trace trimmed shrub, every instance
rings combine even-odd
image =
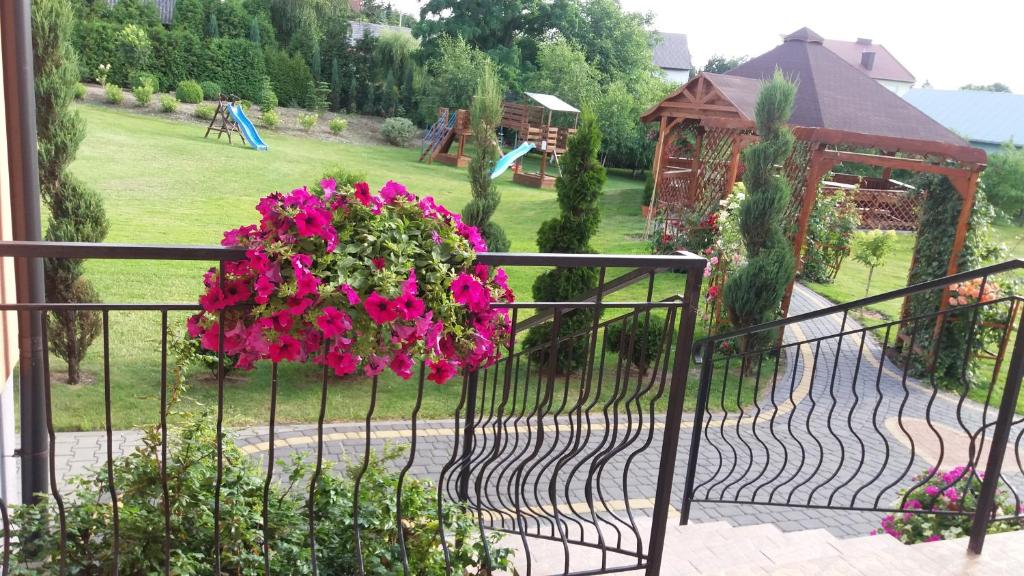
[[[141,84],[132,89],[132,93],[139,107],[146,107],[149,103],[153,94],[153,88],[146,84]]]
[[[299,115],[297,122],[299,126],[306,132],[310,132],[317,122],[319,118],[319,115],[314,113],[303,113]]]
[[[205,103],[201,103],[196,105],[196,107],[194,111],[194,115],[199,118],[205,120],[211,120],[214,118],[216,111],[215,107],[210,104]]]
[[[325,171],[320,179],[312,183],[310,189],[319,189],[321,180],[334,180],[339,188],[353,186],[358,183],[367,181],[367,174],[360,172],[352,172],[340,166],[336,166]]]
[[[205,101],[206,100],[218,100],[222,92],[221,86],[217,82],[209,81],[204,81],[200,83]]]
[[[85,85],[80,82],[75,85],[74,92],[74,100],[82,100],[87,92]]]
[[[180,102],[197,104],[203,101],[203,90],[200,84],[193,80],[186,80],[179,83],[177,86],[175,95]]]
[[[263,88],[263,79],[265,75],[265,67],[263,55],[257,46],[245,39],[219,38],[209,43],[210,61],[210,69],[216,71],[215,75],[225,93],[252,100],[260,98]]]
[[[84,18],[75,23],[74,44],[79,57],[79,75],[82,80],[94,80],[101,84],[99,76],[103,73],[98,73],[101,65],[120,63],[120,58],[117,47],[117,35],[120,26],[108,21],[91,18]]]
[[[259,98],[256,100],[262,110],[274,110],[279,104],[278,98],[273,88],[268,77],[264,77],[263,81],[264,85]]]
[[[179,103],[177,99],[174,96],[167,94],[161,96],[160,101],[160,108],[161,112],[168,113],[172,113],[176,111]]]
[[[633,317],[627,317],[611,324],[606,329],[606,349],[618,354],[627,352],[630,363],[640,371],[641,375],[645,375],[650,367],[658,358],[659,353],[663,351],[665,339],[665,321],[657,316],[652,316],[648,319]]]
[[[380,130],[382,136],[391,144],[395,146],[404,147],[408,145],[414,136],[416,129],[411,120],[401,117],[394,117],[386,119],[382,124]]]
[[[119,105],[123,102],[124,96],[123,89],[118,84],[112,83],[107,83],[104,87],[108,102],[112,104]]]
[[[297,107],[308,101],[308,90],[314,80],[309,68],[304,59],[296,54],[290,54],[282,50],[270,49],[266,51],[265,62],[266,73],[269,77],[272,88],[280,102],[289,107]]]
[[[277,111],[273,109],[266,109],[268,110],[263,110],[260,118],[262,125],[270,129],[276,128],[280,122],[280,117]]]
[[[330,120],[329,124],[329,128],[332,133],[336,135],[340,135],[347,128],[348,122],[344,117],[336,116]]]
[[[162,86],[169,92],[181,82],[193,78],[213,77],[214,71],[210,70],[208,55],[205,44],[201,38],[184,30],[176,29],[168,31],[161,28],[153,31],[154,54],[150,70],[160,77]]]
[[[134,86],[147,86],[151,88],[153,93],[159,92],[161,85],[159,79],[154,75],[147,72],[136,74],[132,84]]]

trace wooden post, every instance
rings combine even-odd
[[[652,168],[653,182],[653,190],[649,205],[650,207],[645,225],[644,238],[648,237],[650,233],[655,211],[654,208],[657,199],[661,177],[662,158],[667,129],[667,117],[663,115],[660,120],[658,140],[654,155]]]
[[[738,135],[733,137],[732,149],[725,188],[723,198],[729,197],[736,183],[743,138]]]
[[[783,317],[787,316],[797,273],[802,269],[801,260],[801,255],[806,236],[810,216],[816,201],[817,189],[824,174],[835,165],[835,160],[823,155],[824,147],[819,144],[812,151],[806,176],[804,193],[801,200],[801,210],[798,217],[796,234],[793,241],[794,256],[796,264],[794,274],[790,280],[785,292],[782,303]]]

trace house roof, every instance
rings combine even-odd
[[[368,34],[373,37],[378,37],[385,32],[394,32],[403,33],[411,36],[412,32],[410,28],[398,26],[380,24],[358,21],[350,21],[351,32],[349,40],[351,44],[355,44],[359,40],[366,34]]]
[[[828,49],[853,66],[857,68],[875,80],[885,80],[898,82],[915,83],[915,76],[895,58],[883,45],[874,43],[869,39],[859,39],[855,41],[848,41],[825,39],[824,46]],[[869,69],[865,65],[864,53],[875,53]]]
[[[963,139],[864,74],[858,69],[824,46],[824,40],[811,30],[804,28],[786,37],[781,45],[766,53],[752,59],[725,74],[755,80],[769,79],[778,68],[788,77],[799,83],[791,123],[798,126],[826,128],[848,132],[961,145],[967,144]],[[750,99],[754,84],[747,83],[742,86],[743,95],[733,95],[731,99]]]
[[[176,2],[176,0],[148,0],[155,4],[161,20],[164,25],[169,25],[173,22],[173,18]],[[107,0],[109,6],[113,6],[117,4],[119,0]]]
[[[907,92],[903,97],[907,101],[938,122],[972,141],[998,145],[1011,140],[1017,143],[1024,143],[1024,95],[983,91],[959,90],[914,89]]]
[[[811,30],[804,28],[786,37],[782,44],[724,74],[703,73],[678,89],[644,114],[641,120],[649,122],[661,119],[695,119],[704,122],[725,122],[732,126],[753,128],[756,104],[763,82],[778,70],[798,84],[790,124],[801,138],[820,142],[942,156],[965,162],[985,163],[985,155],[952,131],[934,120],[824,47],[824,39]]]
[[[653,63],[661,69],[682,70],[692,70],[692,63],[686,34],[657,32],[655,37],[656,43],[653,49]]]

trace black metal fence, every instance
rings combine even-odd
[[[1018,286],[1024,264],[1019,259],[838,306],[813,301],[803,308],[811,311],[750,329],[720,334],[703,341],[700,352],[702,371],[684,489],[682,523],[687,523],[692,502],[751,504],[887,513],[895,515],[935,514],[973,518],[970,549],[980,553],[987,527],[996,522],[1022,523],[1024,411],[1019,408],[1021,377],[1024,372],[1024,335]],[[919,488],[946,498],[941,511],[922,506],[914,495]],[[736,381],[735,398],[712,392],[715,382],[732,377]],[[890,320],[872,311],[881,309],[902,320]],[[745,393],[755,400],[746,405],[736,401]],[[817,296],[798,293],[793,301]]]
[[[658,575],[667,518],[704,260],[694,256],[638,256],[479,254],[479,263],[507,267],[592,267],[600,279],[597,289],[576,302],[511,304],[514,337],[504,358],[489,368],[464,375],[457,402],[443,420],[420,418],[422,406],[433,394],[421,365],[410,383],[402,422],[384,421],[377,416],[391,384],[377,377],[360,385],[361,425],[332,424],[331,397],[353,392],[318,368],[301,375],[315,378],[318,419],[298,438],[295,424],[281,424],[285,386],[303,385],[283,364],[250,377],[269,379],[266,419],[259,428],[231,426],[231,398],[244,387],[226,376],[224,353],[217,354],[212,382],[212,434],[191,430],[189,469],[183,462],[172,347],[176,324],[199,307],[193,304],[5,304],[0,310],[31,314],[89,311],[101,317],[95,373],[103,412],[102,452],[89,483],[71,485],[58,462],[63,444],[58,440],[49,348],[44,351],[46,441],[49,495],[35,513],[2,505],[4,537],[3,574],[16,569],[45,574],[119,574],[145,569],[147,573],[265,573],[269,574],[424,573],[417,562],[436,562],[448,574],[467,566],[502,570],[512,550],[520,573],[592,574],[641,569]],[[28,243],[0,243],[0,257],[227,261],[243,257],[240,251],[218,248]],[[158,392],[149,398],[159,419],[149,432],[137,435],[137,459],[126,461],[115,425],[117,380],[129,377],[158,379]],[[573,371],[556,369],[558,356],[566,347],[582,350],[584,359]],[[575,334],[559,328],[566,316],[588,310],[592,323]],[[380,467],[378,455],[387,441],[404,445],[406,453]],[[524,345],[526,329],[548,326],[548,339]],[[156,349],[150,357],[123,350],[135,338]],[[281,464],[279,458],[298,452],[296,446],[310,449],[302,464]],[[187,542],[208,533],[210,544],[197,555]],[[241,482],[250,466],[260,466],[258,486]],[[185,501],[183,496],[206,487],[209,500]],[[428,505],[417,499],[428,493],[424,480],[433,481]],[[128,370],[128,362],[146,363],[149,370]],[[205,459],[210,471],[205,477],[198,462]]]

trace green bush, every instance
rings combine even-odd
[[[657,316],[652,316],[648,319],[637,317],[628,317],[610,324],[606,329],[606,349],[616,353],[628,353],[629,360],[632,365],[639,369],[641,375],[645,375],[653,363],[658,359],[658,355],[663,352],[665,340],[665,321]]]
[[[382,123],[380,131],[385,140],[394,146],[405,147],[411,142],[416,130],[415,126],[410,119],[399,117],[393,117],[387,119]]]
[[[264,84],[260,96],[257,100],[257,102],[262,110],[272,110],[278,107],[279,103],[277,95],[272,86],[268,77],[264,77],[263,82]]]
[[[216,114],[216,110],[213,105],[205,103],[201,103],[196,105],[194,112],[194,115],[199,118],[205,120],[212,120]]]
[[[303,113],[298,116],[297,123],[305,132],[310,132],[317,123],[319,118],[319,115],[315,113]]]
[[[837,274],[843,261],[850,251],[852,237],[860,222],[859,212],[852,196],[843,189],[819,193],[809,219],[803,255],[803,264],[800,274],[801,278],[812,282],[831,283]]]
[[[340,135],[347,128],[348,122],[344,117],[336,116],[330,120],[329,124],[329,128],[332,133],[336,135]]]
[[[201,85],[197,82],[193,80],[185,80],[177,84],[176,92],[176,96],[179,101],[186,103],[197,104],[203,101],[203,91]]]
[[[203,93],[204,100],[218,100],[222,92],[221,86],[217,83],[212,81],[204,81],[200,83]]]
[[[119,63],[120,57],[118,53],[116,40],[119,26],[111,22],[92,18],[84,18],[75,23],[74,44],[79,57],[79,73],[82,80],[93,80],[101,84],[99,76],[104,75],[100,70],[101,65]]]
[[[391,574],[403,564],[396,530],[402,530],[409,564],[417,575],[446,573],[446,553],[440,542],[439,527],[450,540],[448,554],[455,574],[487,573],[508,568],[512,550],[500,546],[501,535],[488,535],[489,570],[479,568],[486,559],[474,516],[461,505],[448,504],[438,511],[436,488],[428,481],[407,476],[402,483],[394,465],[403,457],[401,448],[387,447],[379,454],[371,453],[365,466],[350,466],[343,476],[324,469],[312,496],[317,562],[322,574],[353,574],[357,572],[353,506],[359,481],[361,548],[371,574]],[[221,520],[220,549],[221,570],[225,574],[258,574],[264,570],[263,543],[270,545],[269,570],[272,574],[301,574],[311,555],[307,509],[312,468],[300,453],[281,466],[284,480],[265,485],[265,471],[228,436],[222,443]],[[102,574],[109,566],[109,552],[114,533],[105,467],[71,479],[71,493],[65,501],[66,540],[62,545],[57,504],[44,494],[38,504],[16,507],[12,523],[18,531],[12,541],[12,559],[17,574]],[[165,469],[171,510],[171,572],[175,574],[208,574],[214,547],[213,505],[218,477],[217,433],[209,418],[185,415],[183,424],[170,431]],[[122,574],[148,574],[164,563],[164,499],[160,433],[154,429],[147,432],[139,449],[112,462],[114,481],[122,497],[119,510],[121,549],[119,569]],[[400,501],[405,526],[395,525],[395,507]],[[266,490],[267,525],[261,521]]]
[[[126,86],[131,84],[139,73],[147,69],[153,54],[152,44],[146,29],[133,23],[127,23],[118,33],[116,37],[118,53],[121,60],[114,65],[112,81]]]
[[[160,77],[162,85],[169,92],[181,82],[193,78],[213,77],[217,72],[211,69],[205,43],[200,37],[184,30],[179,30],[176,26],[173,30],[156,29],[153,36],[154,44],[154,56],[151,71]]]
[[[346,187],[353,186],[358,183],[367,181],[367,174],[360,172],[351,172],[340,166],[336,166],[325,171],[321,177],[310,186],[311,190],[319,188],[321,180],[328,179],[334,180],[339,187]]]
[[[147,72],[136,74],[132,84],[134,86],[147,86],[151,88],[153,93],[159,92],[161,85],[159,79],[154,75]]]
[[[176,111],[179,103],[177,99],[173,96],[169,94],[161,95],[160,102],[160,108],[161,112],[168,113],[172,113]]]
[[[309,88],[314,80],[311,72],[305,60],[299,54],[290,54],[282,50],[268,49],[265,56],[265,70],[270,79],[272,88],[281,103],[290,107],[298,107],[307,102]]]
[[[133,88],[132,93],[139,107],[147,107],[153,95],[153,87],[143,84]]]
[[[119,105],[123,102],[124,96],[123,90],[120,85],[113,83],[109,83],[104,86],[104,88],[108,102],[112,104]]]
[[[74,100],[82,100],[85,96],[87,91],[85,85],[80,82],[75,85],[74,92]]]
[[[264,57],[259,48],[246,39],[218,38],[209,43],[210,61],[210,69],[216,71],[215,76],[225,93],[252,100],[258,99],[262,94],[265,71]]]
[[[280,117],[277,111],[273,109],[262,110],[260,119],[263,126],[267,127],[269,129],[275,129],[280,123]]]

